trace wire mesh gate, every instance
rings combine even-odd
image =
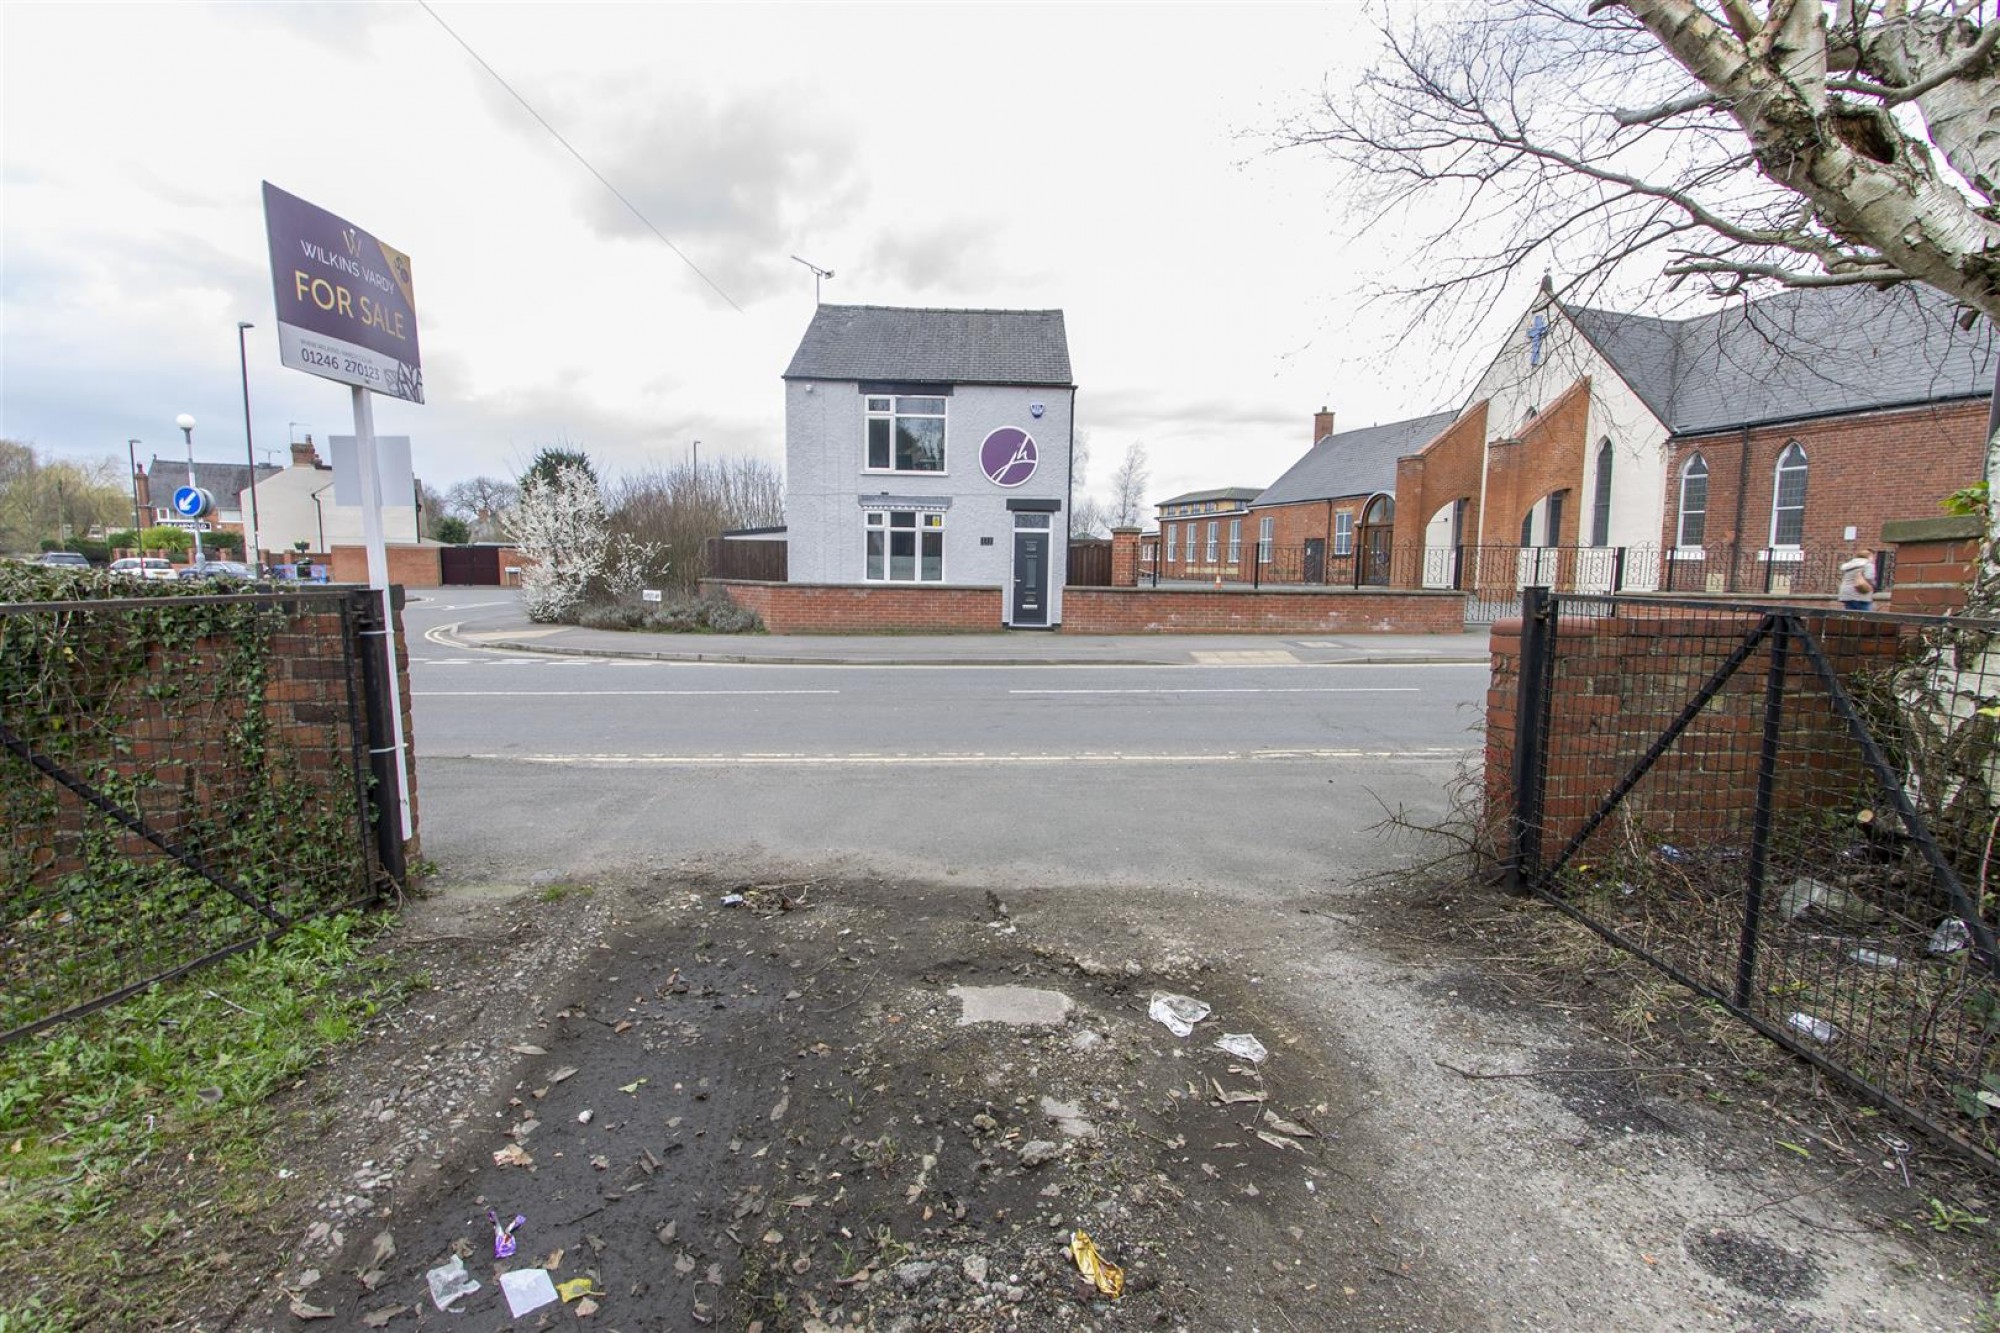
[[[1528,592],[1524,596],[1510,757],[1489,749],[1488,792],[1507,795],[1509,879],[1977,1161],[2000,1171],[2000,955],[1995,948],[1995,850],[2000,804],[2000,622],[1749,607],[1726,603]]]
[[[0,605],[0,1002],[0,1042],[18,1038],[274,937],[302,920],[373,900],[402,877],[399,813],[375,808],[375,767],[387,748],[386,675],[378,596],[361,590],[325,589],[198,597],[161,596]]]

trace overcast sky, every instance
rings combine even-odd
[[[812,279],[790,254],[835,270],[828,302],[1064,308],[1097,491],[1131,442],[1144,441],[1152,459],[1149,500],[1194,487],[1269,484],[1309,444],[1311,412],[1326,402],[1346,428],[1457,405],[1465,371],[1388,353],[1394,317],[1361,304],[1384,247],[1344,242],[1332,168],[1305,152],[1269,152],[1275,129],[1371,54],[1359,5],[707,7],[440,4],[444,18],[743,308],[739,314],[637,222],[417,5],[15,5],[0,9],[5,248],[0,258],[0,434],[67,456],[180,451],[174,415],[191,411],[201,458],[241,459],[244,447],[235,322],[250,319],[250,386],[259,454],[298,432],[349,433],[347,388],[279,367],[259,187],[263,178],[349,219],[412,256],[428,404],[377,399],[377,430],[412,435],[417,472],[438,487],[479,472],[513,475],[539,445],[566,439],[615,472],[701,449],[782,459],[782,371],[811,315]]]

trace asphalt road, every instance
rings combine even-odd
[[[826,666],[691,664],[547,657],[446,646],[423,638],[427,630],[507,613],[507,594],[452,590],[408,608],[424,852],[453,873],[506,882],[697,864],[725,871],[794,868],[1099,887],[1164,885],[1249,896],[1324,887],[1395,863],[1403,847],[1374,829],[1392,807],[1432,816],[1444,811],[1444,787],[1473,749],[1486,669],[1472,665],[1106,666]]]

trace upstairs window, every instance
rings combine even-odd
[[[1806,453],[1796,441],[1791,441],[1781,454],[1776,467],[1770,543],[1772,547],[1798,547],[1802,541],[1808,482],[1808,465]]]
[[[866,399],[867,467],[869,471],[915,472],[944,472],[945,464],[946,399],[934,396],[871,396]]]
[[[1709,480],[1709,469],[1702,454],[1697,452],[1688,459],[1681,470],[1680,496],[1676,543],[1680,547],[1700,548],[1704,543]]]

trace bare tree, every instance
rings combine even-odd
[[[702,464],[698,471],[687,462],[662,465],[620,478],[610,489],[611,528],[616,536],[650,552],[653,563],[645,572],[654,584],[692,594],[702,574],[705,543],[728,530],[779,526],[783,521],[783,480],[779,470],[761,458],[726,458]]]
[[[1133,526],[1142,524],[1145,508],[1145,492],[1150,480],[1147,451],[1143,442],[1134,442],[1127,450],[1125,456],[1112,478],[1112,493],[1109,508],[1109,518],[1113,526]]]
[[[1387,56],[1350,94],[1335,95],[1285,136],[1291,143],[1322,145],[1349,168],[1371,223],[1408,226],[1418,206],[1436,208],[1413,257],[1423,276],[1403,289],[1420,317],[1488,304],[1506,278],[1536,258],[1566,273],[1565,294],[1639,270],[1725,298],[1764,285],[1924,284],[1959,304],[1966,327],[1980,315],[2000,322],[2000,17],[1976,0],[1501,0],[1471,12],[1419,6],[1385,30]],[[2000,474],[2000,408],[1996,408],[1985,473]]]
[[[490,541],[499,539],[506,518],[519,502],[519,488],[513,481],[484,475],[453,483],[444,494],[444,512],[466,522],[475,540]]]

